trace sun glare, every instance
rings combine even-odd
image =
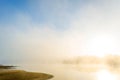
[[[95,80],[117,80],[117,76],[116,76],[105,69],[103,69],[101,70],[96,73],[96,77],[97,79]]]
[[[114,53],[115,52],[115,48],[116,44],[115,45],[116,41],[115,38],[111,36],[102,35],[100,36],[94,37],[88,41],[87,48],[88,53],[90,53],[99,57],[102,57],[109,53]]]

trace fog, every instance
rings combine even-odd
[[[53,74],[56,77],[52,80],[59,80],[63,79],[70,80],[78,80],[82,79],[87,80],[93,80],[95,77],[96,72],[81,72],[79,67],[76,61],[76,57],[90,55],[88,56],[93,56],[102,58],[107,55],[109,54],[114,55],[120,55],[120,30],[120,21],[120,4],[119,6],[120,2],[119,0],[96,0],[84,1],[80,0],[76,1],[68,0],[65,1],[61,0],[55,1],[57,0],[44,0],[46,1],[38,0],[34,1],[30,0],[26,5],[27,6],[24,11],[17,7],[15,11],[14,15],[10,15],[7,19],[9,20],[8,23],[6,20],[3,24],[1,21],[0,28],[0,63],[3,64],[11,64],[16,66],[20,66],[17,68],[32,71],[42,72],[49,73]],[[101,66],[103,67],[98,70],[98,74],[100,69],[100,74],[104,73],[105,72],[107,76],[113,75],[114,74],[110,72],[109,72],[108,68]],[[120,63],[113,60],[114,63],[108,62],[111,64],[108,66],[112,66],[114,67],[119,69],[119,65],[115,65]],[[75,64],[63,64],[64,59],[65,60],[69,60],[66,62],[73,63]],[[113,73],[117,76],[120,74]],[[71,61],[72,58],[75,58],[72,62]],[[3,8],[3,11],[7,9]],[[8,11],[12,12],[13,8],[12,10]],[[8,18],[10,17],[10,20]],[[113,79],[112,77],[111,80]]]

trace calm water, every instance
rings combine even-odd
[[[80,72],[77,68],[76,70],[75,65],[71,65],[57,64],[29,64],[31,65],[27,64],[23,64],[19,66],[22,66],[18,68],[29,71],[37,72],[41,72],[50,74],[54,75],[54,78],[50,80],[104,80],[102,79],[109,80],[107,79],[112,80],[119,80],[120,78],[119,79],[119,74],[114,74],[110,73],[107,69],[103,68],[105,69],[102,68],[97,71],[99,72]]]

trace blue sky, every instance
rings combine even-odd
[[[120,45],[119,47],[120,41],[119,43],[120,37],[120,27],[119,29],[120,24],[119,22],[120,18],[119,13],[120,15],[119,5],[120,1],[118,0],[114,0],[108,1],[110,0],[0,0],[0,54],[0,63],[17,64],[25,62],[45,62],[64,58],[69,57],[84,55],[84,54],[91,55],[101,56],[108,53],[114,54],[119,54],[120,50],[119,51]]]
[[[28,0],[1,0],[0,3],[0,23],[3,24],[7,23],[8,24],[14,23],[16,20],[16,15],[20,13],[24,15],[25,15],[29,16],[32,20],[33,22],[40,23],[52,23],[56,25],[57,28],[57,25],[59,29],[62,28],[61,25],[62,27],[63,25],[63,29],[67,23],[68,24],[71,15],[76,14],[74,13],[78,11],[76,10],[83,6],[87,4],[88,3],[87,0],[74,0],[76,1],[70,0],[65,0],[67,1],[61,0],[56,1],[54,0],[50,0],[52,1],[47,0],[43,1],[45,0],[34,0],[36,1]],[[69,16],[68,14],[69,12]]]
[[[1,23],[7,22],[5,23],[9,22],[8,23],[12,20],[10,19],[13,19],[14,15],[19,11],[21,11],[26,12],[24,11],[28,9],[24,9],[27,8],[26,4],[27,6],[27,1],[25,0],[17,0],[19,1],[15,0],[1,0],[0,3],[0,16],[1,18],[0,19]]]

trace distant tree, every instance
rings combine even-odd
[[[107,65],[112,68],[120,68],[120,56],[108,56],[107,59]]]

